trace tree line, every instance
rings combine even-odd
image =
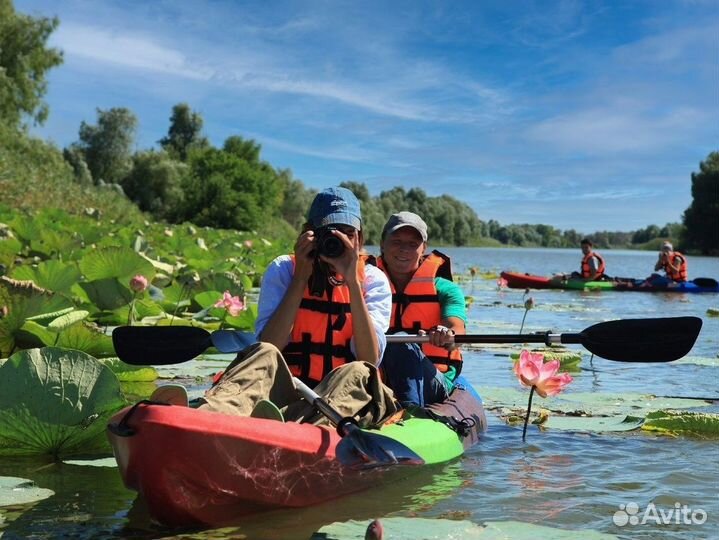
[[[120,191],[141,209],[157,219],[173,223],[191,222],[203,226],[243,230],[261,230],[271,220],[283,220],[296,230],[304,223],[304,214],[316,191],[307,187],[287,169],[277,169],[261,158],[261,144],[234,134],[219,147],[213,146],[202,132],[203,118],[186,103],[178,103],[171,110],[167,135],[157,142],[160,147],[134,151],[138,119],[131,110],[121,107],[97,110],[94,125],[83,121],[79,127],[77,141],[62,150],[64,159],[72,168],[74,181],[83,186],[109,186]],[[503,225],[494,220],[484,221],[466,204],[448,195],[430,197],[422,189],[395,187],[372,196],[363,182],[348,181],[340,183],[354,192],[362,202],[366,243],[377,244],[385,220],[392,213],[405,209],[420,214],[428,224],[432,243],[457,246],[497,245],[559,247],[577,247],[583,235],[573,230],[562,231],[546,224],[519,224]],[[59,23],[58,18],[32,17],[15,12],[11,0],[0,0],[0,121],[16,128],[17,137],[25,136],[27,118],[40,125],[47,117],[48,108],[42,99],[47,89],[46,72],[62,63],[62,52],[47,46],[47,40]],[[654,248],[663,239],[671,239],[684,249],[719,254],[719,153],[713,151],[691,176],[693,202],[683,215],[683,223],[669,223],[661,227],[654,225],[631,232],[598,231],[588,235],[598,248],[641,247]]]

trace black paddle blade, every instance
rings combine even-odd
[[[588,350],[599,357],[617,361],[632,362],[669,362],[680,358],[689,353],[697,338],[703,322],[699,317],[673,317],[669,318],[628,319],[605,322],[594,325],[578,334],[580,340],[570,342],[579,342]],[[562,343],[569,342],[562,339]]]
[[[153,327],[131,326],[116,327],[111,334],[116,354],[123,362],[134,365],[165,365],[183,362],[191,359],[199,355],[212,345],[210,333],[202,328],[185,326],[159,326]]]
[[[354,469],[368,469],[401,465],[423,465],[424,461],[420,456],[403,444],[386,436],[365,431],[354,425],[348,425],[344,436],[337,446],[335,453],[338,460],[345,466]]]

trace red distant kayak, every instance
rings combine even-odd
[[[649,292],[707,293],[714,293],[719,292],[719,283],[714,278],[696,278],[690,281],[681,283],[655,284],[649,280],[628,278],[613,278],[600,281],[586,281],[579,279],[573,279],[563,280],[523,273],[501,272],[500,276],[506,280],[508,287],[514,288],[581,290],[603,290]]]
[[[143,497],[153,518],[168,526],[219,526],[236,522],[238,517],[259,511],[287,507],[304,507],[363,490],[400,475],[407,475],[410,469],[400,465],[358,469],[343,465],[337,458],[336,451],[341,438],[335,431],[312,425],[258,418],[234,416],[180,406],[145,402],[119,412],[110,421],[107,432],[125,485]],[[438,415],[453,416],[464,424],[461,434],[446,423],[428,418],[410,417],[372,432],[397,440],[417,453],[427,464],[440,463],[460,456],[466,448],[479,441],[479,434],[486,429],[486,420],[480,397],[469,386],[456,388],[447,402],[429,407]]]

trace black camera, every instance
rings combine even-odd
[[[334,235],[332,231],[339,230],[333,226],[325,226],[315,230],[316,255],[323,255],[329,258],[336,258],[342,255],[345,249],[345,246],[341,239]]]

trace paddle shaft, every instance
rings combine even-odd
[[[450,341],[457,343],[542,343],[546,345],[561,344],[577,344],[582,343],[582,335],[571,333],[559,334],[546,332],[548,333],[534,334],[466,334],[454,335]],[[430,341],[429,335],[407,335],[399,334],[397,335],[387,335],[387,343],[425,343]]]

